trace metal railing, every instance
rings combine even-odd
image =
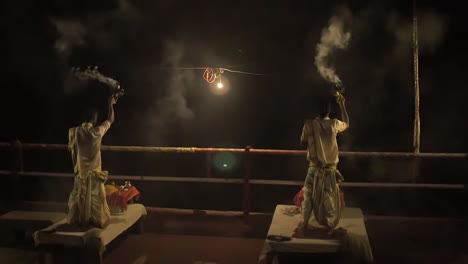
[[[104,151],[121,152],[155,152],[178,153],[213,153],[220,152],[243,153],[247,151],[251,153],[259,154],[280,155],[306,155],[306,150],[288,150],[266,149],[255,149],[248,146],[245,148],[210,148],[188,147],[163,147],[141,146],[109,146],[103,145],[100,149]],[[385,158],[435,158],[458,159],[468,159],[468,153],[425,153],[403,152],[358,152],[340,151],[340,157],[362,157]],[[0,147],[13,147],[25,149],[63,150],[67,150],[68,146],[65,144],[50,144],[28,143],[23,143],[16,141],[11,143],[7,142],[0,142]]]
[[[302,186],[303,181],[252,179],[251,175],[252,167],[252,155],[273,155],[306,156],[306,150],[286,150],[264,149],[255,149],[248,146],[244,149],[240,148],[208,148],[186,147],[160,147],[138,146],[101,146],[102,151],[119,152],[147,152],[178,153],[206,153],[207,166],[206,171],[206,177],[181,177],[159,176],[114,175],[109,179],[122,180],[153,181],[160,182],[185,182],[208,183],[244,184],[243,203],[243,209],[245,217],[247,223],[251,207],[251,185],[279,185]],[[64,173],[25,171],[23,169],[23,149],[30,149],[55,150],[67,150],[68,146],[64,144],[50,144],[22,143],[18,141],[12,142],[0,142],[0,148],[11,148],[16,156],[16,163],[12,171],[0,170],[0,175],[14,175],[18,176],[69,178],[74,177],[73,173]],[[212,153],[217,153],[219,152],[243,153],[244,163],[244,176],[242,179],[224,178],[212,178],[210,162]],[[468,153],[424,153],[402,152],[351,152],[341,151],[340,157],[394,158],[417,160],[422,159],[459,159],[463,160],[468,158]],[[340,185],[344,187],[377,188],[413,188],[436,189],[457,189],[461,190],[467,187],[463,184],[438,184],[416,183],[393,183],[361,182],[344,182]]]

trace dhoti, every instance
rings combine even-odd
[[[82,225],[86,226],[91,225],[102,228],[106,226],[110,218],[110,211],[106,199],[106,193],[104,184],[107,178],[108,172],[106,171],[88,171],[87,173],[79,174],[75,177],[73,190],[70,194],[68,203],[69,211],[67,219],[70,224]]]
[[[310,166],[303,186],[304,198],[302,205],[302,212],[304,219],[304,227],[307,228],[310,217],[313,211],[316,220],[321,225],[331,228],[335,228],[338,224],[341,216],[340,195],[340,190],[339,183],[344,180],[340,172],[336,169],[336,165],[328,165],[324,166]]]

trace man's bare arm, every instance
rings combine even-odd
[[[98,126],[94,127],[92,132],[95,136],[100,137],[104,136],[104,135],[109,129],[114,121],[114,110],[113,105],[114,105],[116,101],[114,97],[109,97],[108,104],[108,115],[106,120]]]
[[[301,134],[300,143],[305,146],[307,146],[308,145],[306,133],[306,124],[304,124],[303,129]]]
[[[348,128],[350,126],[348,113],[347,112],[345,104],[345,100],[344,96],[340,95],[337,98],[337,103],[339,104],[341,112],[342,119],[343,119],[342,121],[347,124]]]
[[[108,122],[113,123],[114,121],[114,109],[113,107],[116,102],[116,100],[114,96],[110,96],[108,102],[108,114],[107,121],[110,121]]]

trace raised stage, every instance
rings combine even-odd
[[[329,237],[322,235],[307,235],[304,237],[298,236],[298,228],[302,220],[302,216],[295,206],[279,204],[276,207],[263,249],[259,257],[258,263],[276,263],[278,255],[285,254],[291,255],[298,254],[311,254],[315,255],[326,254],[332,256],[335,254],[346,255],[347,262],[352,258],[361,263],[373,263],[373,258],[370,243],[367,234],[362,211],[358,208],[345,208],[342,212],[342,216],[337,229],[343,228],[348,232],[340,238],[334,237]],[[271,236],[279,236],[284,237],[285,241],[279,241],[267,239]],[[312,216],[309,226],[316,227],[320,227]]]
[[[93,228],[85,231],[67,230],[62,228],[66,223],[66,218],[44,229],[38,231],[34,233],[34,240],[36,245],[42,252],[40,259],[42,263],[50,262],[48,256],[51,255],[53,263],[61,263],[54,260],[57,254],[65,249],[72,249],[71,252],[76,254],[71,254],[81,257],[85,257],[79,262],[84,263],[102,263],[102,257],[106,246],[121,234],[133,226],[138,229],[142,230],[141,222],[147,214],[145,207],[141,204],[129,204],[126,213],[118,215],[112,215],[109,225],[105,229]]]

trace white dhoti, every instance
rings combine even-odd
[[[67,219],[70,224],[85,225],[91,225],[103,228],[106,226],[110,218],[110,211],[106,199],[106,193],[104,185],[106,178],[107,180],[108,171],[88,171],[87,173],[80,174],[75,177],[73,190],[70,194],[68,203],[69,211]]]
[[[67,219],[68,223],[86,226],[91,225],[102,228],[106,226],[110,218],[110,211],[106,199],[106,193],[104,185],[107,179],[108,172],[101,169],[101,154],[100,149],[102,137],[110,127],[110,121],[105,121],[99,126],[95,127],[90,123],[85,123],[78,127],[69,129],[69,149],[71,153],[74,169],[75,176],[73,189],[70,194],[68,203],[69,211]]]
[[[343,177],[334,165],[330,166],[317,167],[313,166],[309,167],[307,175],[305,180],[303,189],[304,195],[304,199],[302,203],[302,209],[304,220],[304,226],[307,227],[310,217],[313,211],[315,218],[319,224],[330,228],[334,228],[338,225],[341,215],[341,201],[339,183],[343,181]]]

